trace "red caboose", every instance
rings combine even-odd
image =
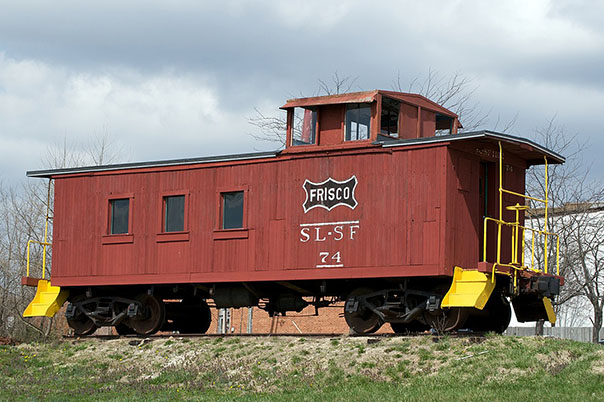
[[[563,162],[564,158],[526,139],[487,131],[458,134],[461,124],[455,114],[419,95],[377,90],[366,92],[290,100],[281,108],[287,111],[287,146],[283,151],[28,172],[28,176],[48,178],[55,183],[52,283],[43,282],[25,315],[52,315],[67,298],[67,319],[77,334],[91,334],[98,326],[115,326],[119,333],[151,334],[163,328],[187,332],[206,332],[210,321],[209,299],[217,308],[259,306],[274,315],[300,310],[310,304],[319,308],[345,299],[344,315],[350,328],[359,333],[370,333],[388,321],[395,332],[422,330],[426,328],[504,331],[511,317],[510,298],[520,321],[543,319],[555,320],[549,298],[559,293],[560,278],[552,264],[539,267],[527,259],[524,244],[532,236],[543,236],[551,251],[553,234],[524,227],[525,171],[532,165]]]

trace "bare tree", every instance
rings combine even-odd
[[[123,153],[123,149],[119,143],[112,138],[108,132],[105,126],[101,131],[89,137],[86,142],[82,144],[72,141],[68,141],[66,136],[61,143],[56,143],[48,146],[42,159],[43,163],[46,168],[64,168],[80,166],[109,164],[114,163],[122,159]]]
[[[325,81],[321,79],[318,79],[319,85],[319,89],[317,92],[317,96],[322,94],[329,95],[333,95],[345,93],[350,92],[353,86],[356,82],[358,77],[354,77],[348,76],[341,77],[336,70],[331,76],[329,81]]]
[[[556,116],[553,116],[544,127],[536,130],[535,135],[537,142],[566,156],[567,162],[563,165],[548,165],[548,205],[550,209],[546,222],[542,204],[530,200],[532,214],[529,225],[543,231],[546,223],[548,232],[556,232],[560,237],[560,250],[556,249],[554,238],[548,238],[548,268],[552,273],[558,250],[560,258],[560,275],[565,277],[565,285],[554,302],[557,313],[575,309],[584,309],[585,303],[574,299],[584,297],[592,309],[591,321],[594,329],[594,341],[597,341],[599,331],[602,326],[602,318],[604,286],[604,266],[601,255],[604,251],[604,238],[600,235],[604,227],[604,215],[597,212],[604,204],[604,193],[601,184],[590,180],[590,168],[584,164],[581,155],[587,144],[578,142],[574,136],[566,135],[564,127],[556,124]],[[544,178],[545,174],[545,166],[534,166],[528,172],[526,189],[528,195],[542,199],[546,191]],[[540,266],[545,266],[544,237],[538,237],[535,246],[535,256]],[[541,332],[543,323],[537,323],[537,333]],[[575,310],[569,314],[579,316],[581,312]],[[527,241],[527,251],[532,245]]]
[[[563,327],[577,327],[584,326],[587,321],[588,323],[591,314],[589,304],[585,298],[580,297],[576,297],[567,301],[563,306],[556,309],[557,319],[556,325]]]
[[[256,115],[247,119],[249,123],[259,129],[259,134],[250,134],[254,139],[275,144],[280,149],[286,147],[286,127],[287,125],[286,116],[283,112],[276,116],[270,116],[266,115],[256,108],[255,109]]]
[[[409,81],[408,85],[404,85],[401,79],[400,72],[397,74],[397,78],[392,84],[393,89],[400,92],[411,92],[420,94],[457,114],[464,127],[461,131],[472,131],[484,125],[491,111],[483,112],[478,101],[474,101],[474,96],[475,92],[478,88],[469,77],[459,72],[451,74],[450,76],[444,76],[437,71],[430,68],[425,76],[418,76]],[[512,128],[505,126],[504,132]]]
[[[248,119],[248,123],[260,130],[258,134],[249,134],[256,140],[274,144],[280,149],[286,147],[286,134],[287,118],[284,112],[277,115],[269,115],[262,112],[256,108],[254,108],[256,114]],[[328,80],[318,79],[319,86],[314,96],[339,94],[349,92],[356,82],[357,78],[349,76],[341,76],[336,70]]]
[[[602,327],[604,307],[604,235],[604,215],[602,203],[604,199],[601,194],[593,193],[588,195],[595,198],[597,202],[592,202],[581,196],[581,202],[566,215],[564,247],[568,266],[566,270],[568,281],[572,281],[574,287],[580,288],[580,294],[589,302],[592,312],[590,319],[593,328],[592,339],[596,344],[599,340],[599,333]]]
[[[567,134],[562,126],[556,124],[556,118],[555,114],[544,126],[535,130],[534,135],[535,140],[547,148],[564,155],[566,159],[566,163],[562,165],[548,165],[548,206],[551,211],[558,211],[558,213],[549,213],[547,223],[544,219],[544,204],[529,199],[530,212],[528,217],[532,217],[531,226],[536,229],[543,230],[547,227],[550,232],[557,231],[562,239],[565,234],[564,214],[559,213],[572,198],[572,187],[581,177],[582,162],[580,156],[585,145],[577,141],[575,137]],[[526,195],[537,198],[544,198],[546,192],[545,181],[545,165],[532,166],[527,172],[526,185]],[[560,306],[579,294],[579,290],[573,287],[572,283],[564,287],[561,294],[555,302],[555,306]],[[544,238],[538,238],[535,247],[535,254],[537,262],[541,267],[545,262],[544,254]],[[565,276],[567,265],[564,250],[561,250],[561,255],[560,275]],[[555,247],[548,247],[548,262],[556,261],[556,252]],[[530,250],[531,245],[527,243],[527,249]]]
[[[121,146],[110,136],[107,125],[103,125],[101,131],[90,137],[84,147],[85,152],[88,159],[92,165],[99,165],[115,163],[122,158],[123,150]]]
[[[46,211],[36,195],[39,190],[39,183],[29,183],[18,191],[14,189],[0,190],[1,205],[0,210],[0,273],[1,277],[0,296],[0,314],[1,320],[5,325],[0,328],[0,332],[15,337],[27,337],[27,332],[31,331],[47,336],[52,328],[52,320],[38,320],[34,323],[24,320],[21,315],[26,306],[33,297],[34,293],[32,288],[22,287],[20,281],[25,272],[27,243],[29,239],[42,241],[40,230],[43,225]],[[41,248],[31,247],[30,265],[37,270],[41,268],[42,252]],[[41,276],[41,271],[32,272],[32,276]]]
[[[42,157],[42,164],[47,168],[63,168],[85,165],[85,154],[80,150],[76,146],[73,142],[69,142],[65,136],[61,143],[57,143],[47,146],[45,153]]]
[[[38,180],[29,180],[20,186],[11,187],[3,186],[0,182],[0,335],[22,338],[26,338],[33,333],[47,338],[56,327],[56,322],[64,320],[64,317],[27,319],[22,318],[23,310],[34,297],[34,288],[21,286],[21,277],[25,275],[25,269],[27,257],[27,244],[30,239],[40,242],[44,240],[44,227],[48,207],[52,216],[53,187],[46,181]],[[93,136],[85,144],[74,144],[65,140],[60,144],[48,147],[42,160],[46,168],[60,168],[116,162],[120,155],[116,143],[112,141],[105,128],[101,135]],[[30,275],[34,277],[42,277],[42,247],[32,243],[30,250]],[[46,266],[45,276],[49,278],[52,256],[52,249],[47,247]],[[47,242],[52,242],[52,219],[49,223]]]

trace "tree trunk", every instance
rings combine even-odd
[[[594,308],[593,327],[592,338],[592,342],[595,343],[599,343],[599,333],[602,327],[603,310],[599,308]]]
[[[543,336],[544,330],[544,322],[546,322],[542,319],[540,320],[538,320],[535,325],[535,335],[539,336]]]
[[[48,338],[52,330],[52,328],[54,321],[54,317],[50,317],[47,321],[48,321],[48,325],[46,330],[43,337]]]

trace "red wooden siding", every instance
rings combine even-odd
[[[489,164],[487,215],[494,218],[499,217],[499,196],[498,191],[499,183],[498,158],[488,157],[482,153],[478,154],[476,150],[482,150],[485,146],[477,147],[463,146],[449,148],[447,189],[448,190],[446,239],[448,252],[445,264],[446,269],[451,269],[455,264],[465,268],[477,268],[477,262],[483,259],[482,241],[483,221],[483,201],[480,194],[481,162]],[[526,161],[504,152],[504,188],[522,194],[525,190]],[[491,222],[487,226],[487,254],[489,262],[495,261],[496,253],[497,226]],[[503,194],[503,219],[512,223],[515,218],[515,213],[504,208],[519,203],[523,206],[524,200],[515,196]],[[511,228],[503,226],[502,233],[502,247],[501,262],[509,262],[511,258]],[[497,155],[498,150],[490,144],[487,148],[491,155]],[[525,218],[521,213],[521,224]]]
[[[343,139],[343,125],[345,113],[345,105],[330,105],[328,106],[324,106],[320,109],[319,116],[319,145],[333,145],[342,143]]]
[[[56,177],[53,261],[53,283],[60,286],[158,283],[213,282],[451,275],[453,267],[475,268],[482,257],[480,246],[482,215],[480,192],[481,162],[495,162],[492,142],[487,153],[473,143],[442,143],[394,148],[367,148],[329,154],[286,154],[266,160],[231,163],[101,172],[78,176],[60,176]],[[338,206],[329,211],[323,208],[303,209],[306,196],[303,186],[306,179],[318,184],[329,178],[341,181],[357,176],[356,207]],[[112,194],[131,194],[132,234],[107,236],[107,203]],[[220,231],[220,192],[244,190],[244,229]],[[162,196],[166,194],[186,194],[185,232],[162,233]],[[523,193],[526,162],[509,154],[505,154],[505,188]],[[489,216],[497,216],[496,167],[489,170]],[[493,228],[489,233],[489,253],[494,256]],[[506,211],[504,219],[513,220],[513,212]],[[517,202],[506,197],[506,206]],[[506,243],[505,258],[509,258],[509,247]]]
[[[423,149],[353,153],[320,158],[293,158],[286,160],[230,166],[138,173],[134,171],[57,179],[53,279],[58,285],[149,283],[327,278],[431,275],[442,273],[444,263],[442,246],[444,206],[446,146],[434,146]],[[358,181],[355,195],[358,204],[355,209],[339,206],[329,211],[322,208],[314,208],[305,213],[302,207],[306,196],[302,186],[306,178],[317,183],[330,177],[336,180],[346,180],[355,175]],[[132,193],[132,242],[110,244],[106,241],[107,225],[105,209],[108,195],[113,193]],[[245,198],[247,227],[239,232],[216,231],[219,211],[216,201],[221,188],[239,187],[248,187]],[[162,194],[187,193],[186,218],[187,233],[161,235]],[[329,253],[329,262],[337,251],[343,268],[316,268],[324,252]],[[318,226],[306,226],[310,240],[302,243],[301,224],[356,222],[351,224]]]
[[[422,116],[421,125],[421,137],[433,137],[436,129],[436,115],[434,112],[423,109],[421,111]]]
[[[419,133],[417,132],[418,124],[418,108],[408,104],[402,103],[400,107],[401,111],[399,123],[400,127],[399,131],[400,133],[400,138],[404,139],[415,138],[419,137]]]

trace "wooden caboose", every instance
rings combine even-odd
[[[365,92],[289,100],[282,108],[287,112],[287,145],[283,151],[27,172],[28,176],[54,180],[54,216],[52,282],[25,279],[23,283],[40,284],[38,294],[24,315],[52,315],[66,299],[68,321],[77,334],[90,334],[99,326],[115,326],[118,332],[146,334],[168,329],[183,332],[206,332],[210,322],[209,304],[218,308],[259,306],[274,315],[300,310],[310,304],[319,308],[345,299],[345,319],[354,332],[370,333],[388,321],[396,333],[430,328],[504,331],[510,321],[510,298],[520,320],[555,319],[549,299],[557,294],[560,281],[553,261],[542,267],[527,259],[524,244],[531,236],[544,237],[554,247],[553,234],[524,227],[525,173],[531,165],[563,163],[563,157],[527,139],[488,131],[461,133],[457,115],[420,95],[377,90]]]

